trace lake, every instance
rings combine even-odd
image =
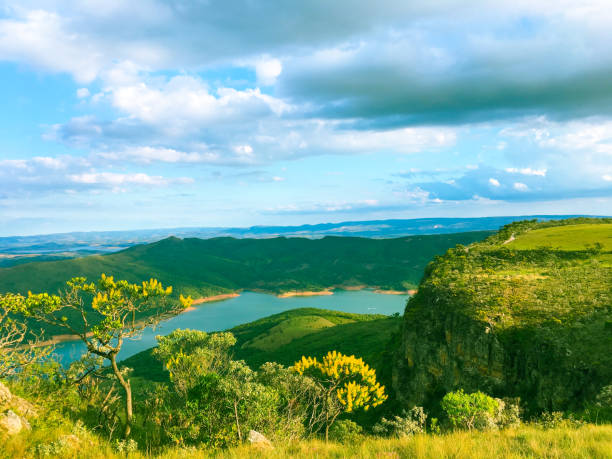
[[[408,295],[393,295],[376,293],[370,289],[355,291],[335,291],[333,295],[304,297],[279,298],[272,295],[244,291],[239,297],[212,303],[205,303],[165,321],[154,329],[146,328],[140,337],[128,340],[124,343],[118,357],[124,359],[156,345],[155,336],[168,334],[176,329],[193,329],[207,331],[221,331],[271,315],[292,309],[309,307],[334,310],[353,313],[390,315],[397,312],[403,314]],[[62,362],[66,364],[79,358],[85,351],[85,345],[80,341],[71,341],[57,344],[55,352]]]

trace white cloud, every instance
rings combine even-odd
[[[253,149],[251,145],[245,144],[247,145],[239,145],[234,148],[234,152],[235,151],[237,155],[244,157],[253,157]]]
[[[559,122],[552,121],[545,117],[529,118],[513,127],[503,129],[499,134],[504,136],[527,139],[542,148],[570,151],[582,151],[593,153],[612,154],[612,120],[595,117],[591,117],[583,119]]]
[[[612,175],[607,175],[607,174],[602,176],[603,180],[610,182],[612,182]]]
[[[41,157],[34,157],[32,160],[33,162],[41,165],[47,168],[54,169],[63,169],[67,166],[66,161],[67,158],[42,157]]]
[[[500,186],[500,182],[497,179],[493,178],[489,178],[488,183],[493,186],[498,187]]]
[[[160,176],[153,176],[143,173],[126,173],[126,174],[106,172],[96,172],[92,173],[84,173],[66,176],[70,181],[76,184],[90,185],[97,186],[108,187],[112,189],[116,192],[123,192],[127,190],[121,187],[130,185],[135,186],[144,186],[148,187],[163,186],[167,186],[171,184],[190,184],[195,181],[191,178],[187,177],[173,178],[171,179]]]
[[[318,202],[294,203],[272,207],[265,209],[264,213],[277,214],[320,214],[339,212],[352,212],[370,208],[376,208],[380,204],[378,200],[372,199],[367,199],[353,202],[344,201]]]
[[[55,72],[67,72],[72,74],[78,82],[89,82],[94,80],[104,65],[100,50],[79,34],[69,30],[70,26],[66,20],[55,13],[42,10],[27,11],[21,18],[7,18],[0,20],[0,58],[26,63]]]
[[[547,169],[542,169],[522,168],[506,168],[506,172],[510,173],[526,175],[531,176],[538,176],[545,177],[547,172]]]
[[[335,122],[320,122],[312,131],[307,130],[301,135],[295,136],[291,141],[303,148],[308,147],[325,151],[331,151],[347,153],[362,152],[372,152],[391,151],[399,153],[414,153],[429,149],[443,148],[455,144],[457,137],[456,129],[441,127],[425,127],[393,129],[381,131],[367,130],[355,130],[335,129]]]
[[[519,182],[515,182],[513,185],[513,188],[518,191],[523,192],[528,191],[529,189],[527,185],[523,183]]]
[[[86,98],[90,96],[90,92],[88,88],[79,88],[76,93],[78,98],[81,99]]]
[[[258,61],[255,66],[257,80],[259,84],[266,86],[273,85],[282,71],[282,65],[281,61],[277,59],[272,59],[266,58]]]
[[[34,195],[48,196],[58,193],[73,193],[77,191],[111,188],[136,186],[141,187],[152,187],[166,185],[193,183],[193,179],[189,177],[164,177],[137,171],[133,172],[114,172],[101,170],[104,165],[95,154],[89,157],[65,156],[56,157],[36,157],[26,160],[0,160],[0,195],[25,197]]]
[[[98,153],[99,157],[109,160],[113,160],[129,159],[137,162],[148,163],[156,162],[175,163],[213,163],[219,161],[219,154],[212,152],[184,152],[169,148],[154,147],[146,146],[139,146],[125,149],[119,152],[106,152]]]
[[[149,185],[164,185],[169,182],[161,176],[150,176],[144,173],[126,174],[103,172],[101,173],[86,173],[71,175],[67,176],[73,183],[91,184],[113,185],[113,186],[126,184]]]
[[[244,120],[280,115],[291,110],[290,106],[281,100],[262,93],[259,89],[238,90],[231,88],[218,88],[215,93],[211,93],[206,82],[199,78],[181,75],[162,82],[156,80],[136,82],[132,84],[109,85],[106,89],[109,98],[115,107],[130,117],[162,128],[169,134],[180,134],[204,127],[206,123],[220,124],[227,123],[237,123]]]

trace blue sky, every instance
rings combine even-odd
[[[607,0],[382,2],[335,1],[279,2],[255,0],[210,1],[0,1],[0,235],[37,234],[52,232],[196,226],[241,226],[369,219],[579,213],[612,215],[612,8]]]

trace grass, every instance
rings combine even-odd
[[[454,384],[477,388],[492,387],[499,394],[519,396],[533,409],[578,409],[585,401],[592,400],[600,388],[612,382],[612,333],[609,325],[612,321],[612,267],[610,263],[612,236],[612,224],[608,221],[593,222],[581,220],[556,222],[521,222],[510,225],[484,242],[449,250],[445,256],[439,257],[430,265],[417,293],[410,301],[406,310],[406,326],[419,347],[421,341],[432,340],[431,347],[439,350],[446,361],[455,363],[462,372]],[[493,333],[496,361],[465,354],[463,349],[470,343],[450,344],[456,334],[458,340],[477,329],[483,330],[482,334]],[[426,360],[430,374],[442,374],[445,368],[441,358]],[[440,390],[435,376],[429,377],[431,399]],[[446,335],[446,342],[433,342],[438,335]],[[511,234],[517,235],[513,242],[504,244]],[[421,334],[428,324],[436,330]],[[443,386],[448,391],[455,387]]]
[[[560,458],[574,459],[583,458],[612,458],[612,426],[588,426],[577,429],[565,428],[545,430],[535,427],[526,426],[513,430],[484,433],[457,432],[439,436],[429,435],[419,435],[404,440],[368,438],[361,442],[352,444],[325,443],[320,441],[311,441],[279,446],[271,452],[255,453],[252,447],[245,446],[222,452],[217,457],[230,458],[253,457],[279,458],[286,457],[315,458],[420,458],[424,459],[451,458]],[[170,451],[165,457],[177,457]]]
[[[134,458],[156,457],[170,459],[187,457],[200,458],[242,458],[246,457],[277,458],[293,457],[306,458],[419,458],[427,459],[450,458],[498,458],[502,459],[527,458],[583,459],[591,458],[612,459],[612,425],[586,425],[578,428],[562,427],[546,430],[530,424],[514,429],[496,432],[456,432],[443,435],[419,435],[405,439],[388,439],[364,437],[354,443],[346,444],[313,440],[274,445],[273,450],[262,450],[247,444],[232,449],[215,451],[193,448],[170,448],[157,454],[137,452],[128,455],[117,453],[102,439],[90,433],[77,435],[81,441],[76,449],[68,449],[53,456],[60,458]],[[44,443],[48,444],[63,435],[71,434],[71,430],[62,425],[50,430],[25,433],[0,443],[0,457],[10,458],[17,457],[29,458],[37,456],[31,453],[33,445]]]
[[[527,250],[542,247],[553,248],[559,250],[583,250],[594,247],[596,243],[601,243],[603,251],[612,251],[612,224],[577,224],[577,225],[553,227],[532,230],[520,235],[513,241],[507,244],[508,248],[519,250]]]
[[[234,359],[245,360],[254,370],[267,361],[277,362],[287,366],[291,365],[305,355],[321,357],[331,350],[362,357],[366,363],[379,370],[385,368],[383,356],[390,340],[399,329],[402,318],[373,314],[358,314],[312,308],[301,308],[283,312],[249,323],[238,326],[230,330],[237,339],[234,351]],[[167,381],[167,375],[160,362],[153,358],[149,349],[124,360],[121,364],[133,369],[132,375],[138,384],[146,386],[147,381]]]

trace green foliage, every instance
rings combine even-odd
[[[159,281],[174,286],[174,298],[181,294],[195,298],[243,290],[262,291],[276,293],[299,290],[322,290],[328,288],[360,285],[395,290],[405,290],[416,286],[422,275],[423,268],[435,254],[440,254],[458,243],[465,244],[485,238],[491,232],[473,232],[447,235],[415,236],[392,239],[375,239],[344,237],[327,237],[317,240],[302,238],[246,239],[218,238],[203,240],[170,238],[151,244],[137,246],[113,254],[92,256],[70,260],[24,264],[10,268],[0,268],[0,292],[14,291],[25,295],[29,290],[55,292],[64,287],[64,280],[75,275],[92,278],[105,271],[133,283],[154,274]],[[51,334],[63,333],[61,328],[46,323],[43,327]],[[66,311],[67,320],[78,319],[78,313]]]
[[[321,358],[331,349],[335,349],[342,353],[359,355],[369,364],[378,370],[382,365],[382,355],[386,348],[389,338],[400,327],[401,319],[372,314],[355,314],[311,308],[302,308],[288,311],[233,328],[231,332],[238,338],[234,357],[245,361],[255,369],[268,360],[290,365],[306,354]],[[327,326],[321,327],[322,322]]]
[[[585,421],[577,418],[571,413],[567,415],[563,412],[559,411],[544,411],[536,421],[536,425],[544,429],[557,429],[561,427],[570,428],[578,428],[584,425]]]
[[[445,395],[441,402],[441,406],[448,418],[452,426],[465,429],[471,430],[475,428],[479,430],[488,430],[492,420],[499,411],[499,404],[497,400],[479,391],[474,393],[466,394],[462,389],[455,392],[450,392]]]
[[[160,322],[165,314],[177,312],[191,305],[191,298],[179,297],[179,304],[168,305],[162,300],[172,293],[172,287],[164,287],[154,278],[136,285],[124,280],[115,281],[113,277],[102,274],[98,281],[88,283],[85,277],[75,277],[66,282],[66,288],[61,295],[50,295],[46,293],[33,294],[29,291],[27,297],[17,294],[10,295],[11,308],[24,316],[65,330],[71,334],[78,336],[86,346],[88,353],[104,358],[110,363],[113,374],[125,392],[125,438],[130,434],[133,413],[131,384],[127,376],[129,368],[119,368],[116,358],[122,346],[124,339],[137,336],[146,326]],[[77,313],[77,319],[68,319],[65,310]],[[146,319],[137,319],[143,315]]]
[[[551,412],[546,411],[541,414],[538,424],[545,429],[552,429],[557,428],[564,424],[565,418],[564,413],[559,411],[555,411]]]
[[[235,341],[231,333],[207,334],[203,332],[184,330],[177,330],[165,337],[158,337],[159,347],[153,352],[156,357],[163,360],[170,373],[171,386],[158,386],[157,394],[150,399],[156,401],[147,407],[147,416],[152,426],[158,426],[162,443],[166,440],[181,445],[192,445],[205,444],[215,447],[232,445],[242,441],[249,430],[253,429],[264,433],[272,438],[301,438],[307,429],[307,414],[312,408],[309,403],[316,398],[316,387],[312,382],[279,365],[267,364],[258,372],[252,370],[244,362],[231,360],[230,350]]]
[[[212,373],[223,373],[227,371],[230,362],[229,349],[237,342],[231,333],[222,333],[208,334],[202,331],[186,330],[178,329],[166,336],[157,336],[158,347],[154,349],[153,355],[164,363],[169,372],[171,381],[174,385],[176,390],[183,395],[196,385],[203,374]]]
[[[25,322],[15,317],[19,309],[19,297],[11,294],[0,295],[0,379],[13,376],[23,371],[29,366],[40,362],[48,356],[52,350],[51,346],[42,346],[38,336],[30,332]]]
[[[608,249],[612,225],[609,219],[575,219],[556,222],[520,222],[507,226],[498,234],[471,246],[451,249],[442,257],[437,257],[428,267],[418,292],[408,303],[405,316],[407,323],[431,323],[431,317],[455,317],[464,324],[471,323],[482,330],[503,347],[508,368],[503,375],[479,368],[451,349],[449,359],[455,359],[480,378],[469,377],[468,387],[492,387],[508,395],[520,396],[532,413],[546,408],[579,410],[584,404],[594,400],[598,388],[612,381],[612,334],[606,324],[612,321],[612,253]],[[520,376],[531,373],[535,367],[534,379]],[[514,241],[504,244],[513,236]]]
[[[400,416],[394,416],[390,419],[383,417],[373,428],[373,432],[378,435],[397,438],[405,438],[416,434],[425,432],[427,416],[422,407],[414,407],[408,411],[403,410]]]
[[[612,409],[612,385],[607,385],[602,388],[596,398],[596,402],[603,408]]]
[[[235,337],[237,341],[231,352],[236,360],[243,360],[253,369],[257,369],[266,362],[275,362],[285,365],[291,365],[305,354],[321,358],[332,348],[346,354],[353,353],[362,357],[364,361],[379,372],[392,360],[384,357],[389,340],[399,329],[402,319],[372,314],[356,314],[312,308],[300,308],[273,315],[256,321],[238,326],[229,330]],[[164,371],[159,360],[153,357],[152,350],[146,350],[121,362],[134,369],[133,375],[147,381],[164,382],[168,374]],[[324,328],[312,328],[302,327],[296,336],[291,326],[299,320],[316,325],[320,319],[335,325]],[[251,344],[262,342],[271,343],[270,337],[281,334],[287,338],[275,347],[267,346],[265,351]]]
[[[320,388],[321,398],[320,404],[322,408],[323,417],[321,423],[325,430],[325,438],[328,439],[329,429],[342,412],[350,413],[361,408],[366,411],[383,403],[388,397],[385,393],[384,388],[376,379],[375,370],[369,367],[361,358],[357,358],[353,355],[347,356],[335,351],[329,351],[320,361],[316,358],[303,356],[301,360],[295,363],[292,369],[301,375],[307,375],[312,378]]]
[[[329,431],[329,439],[338,442],[345,444],[356,443],[358,442],[363,430],[361,426],[348,419],[342,419],[332,425]]]
[[[138,444],[132,439],[125,440],[116,440],[114,444],[114,448],[116,452],[127,455],[136,452],[138,449]]]

